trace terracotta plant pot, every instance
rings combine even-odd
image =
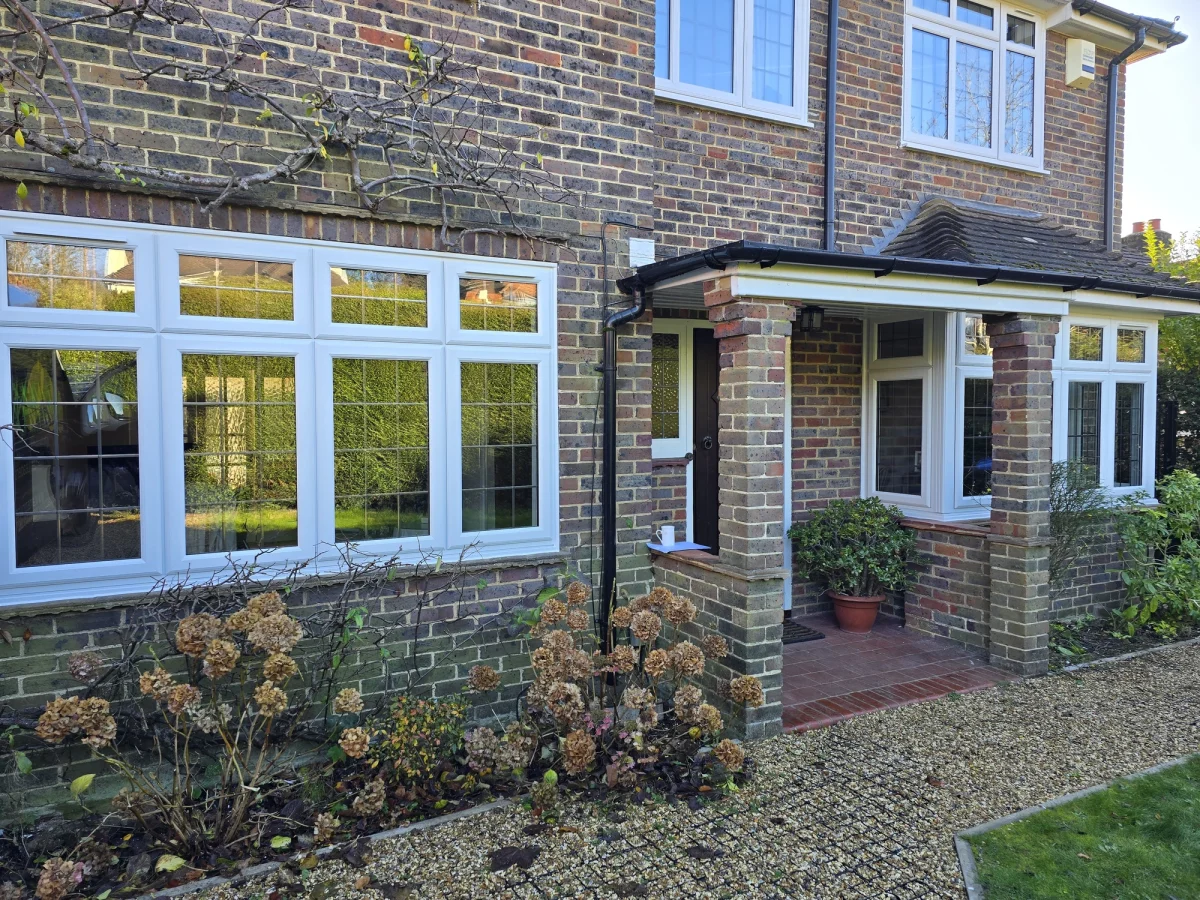
[[[835,616],[841,629],[853,633],[870,633],[877,616],[879,607],[885,598],[883,594],[870,597],[855,597],[828,591],[829,596],[833,599]]]

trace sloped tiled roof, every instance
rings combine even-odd
[[[1045,216],[1006,213],[936,197],[925,202],[911,221],[880,252],[885,255],[918,259],[941,260],[1071,274],[1079,277],[1146,285],[1149,289],[1166,285],[1185,286],[1183,281],[1152,269],[1145,254],[1133,252],[1110,252],[1099,242],[1090,240]]]

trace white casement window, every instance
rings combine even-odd
[[[656,0],[656,94],[690,103],[807,125],[807,89],[809,0]]]
[[[991,0],[906,0],[903,140],[909,146],[1032,170],[1042,170],[1045,81],[1045,27],[1041,17],[1020,7]]]
[[[7,283],[0,314],[0,604],[137,592],[164,578],[211,574],[238,560],[285,564],[312,560],[315,572],[333,568],[346,544],[357,552],[410,559],[427,552],[490,558],[558,549],[555,266],[460,256],[13,213],[0,216],[0,246]]]

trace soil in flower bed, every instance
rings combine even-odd
[[[70,895],[135,896],[185,884],[205,877],[234,875],[255,864],[286,860],[315,849],[314,822],[318,814],[332,810],[340,823],[330,841],[354,846],[356,839],[385,830],[466,809],[517,793],[524,785],[513,778],[490,778],[485,782],[472,774],[451,772],[434,787],[388,785],[387,809],[371,815],[358,815],[349,809],[349,801],[364,785],[360,766],[344,773],[303,769],[277,790],[266,791],[255,817],[255,827],[237,845],[213,849],[202,857],[192,857],[178,849],[152,840],[136,820],[119,812],[89,813],[75,819],[51,814],[30,825],[13,824],[0,831],[0,892],[5,883],[23,883],[32,898],[45,861],[58,856],[84,865]]]
[[[1183,641],[1198,636],[1200,630],[1190,624],[1181,625],[1174,633],[1158,633],[1150,627],[1143,627],[1132,636],[1116,633],[1117,624],[1111,617],[1089,617],[1074,621],[1052,623],[1050,636],[1051,668],[1056,669],[1098,659],[1103,659]]]

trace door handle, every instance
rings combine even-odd
[[[711,450],[713,445],[713,439],[709,436],[705,436],[702,440],[702,445],[703,449],[707,450]]]

